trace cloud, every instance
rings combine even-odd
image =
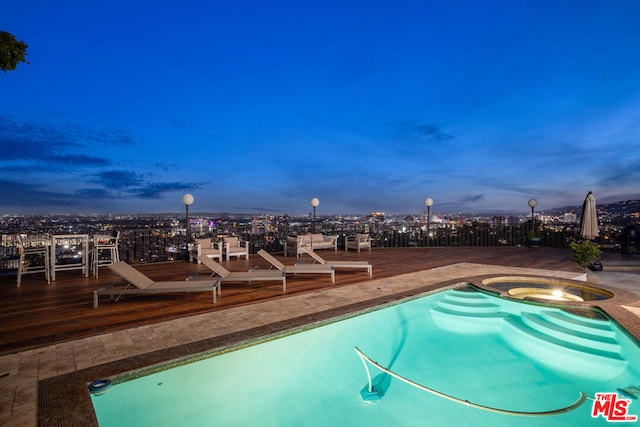
[[[80,202],[75,195],[55,192],[40,191],[37,185],[21,183],[16,181],[0,179],[0,191],[3,195],[4,203],[9,206],[15,206],[32,208],[41,208],[42,206],[63,207],[71,207],[79,205]]]
[[[471,195],[463,197],[462,197],[460,201],[464,203],[475,203],[480,201],[484,199],[485,195],[483,194],[479,194],[477,195]]]
[[[174,182],[166,182],[164,183],[154,183],[148,184],[142,187],[130,190],[129,193],[133,196],[145,199],[159,199],[166,193],[178,191],[193,191],[201,188],[201,184]]]
[[[107,145],[112,144],[121,144],[128,138],[116,130],[116,135],[110,135],[106,132],[100,132],[96,135],[87,130],[72,127],[62,128],[56,127],[49,124],[40,124],[28,122],[20,122],[0,116],[0,144],[3,148],[1,161],[9,166],[20,166],[11,163],[17,162],[36,163],[44,163],[54,168],[61,166],[90,167],[108,166],[112,162],[108,159],[87,154],[79,153],[83,148],[90,149],[91,145],[101,142]],[[86,144],[88,140],[92,144]]]
[[[75,192],[76,197],[83,199],[116,199],[117,197],[111,192],[105,189],[80,189]]]
[[[420,124],[410,121],[405,121],[395,124],[395,128],[399,137],[402,138],[418,138],[423,141],[429,143],[434,143],[446,141],[454,138],[454,135],[445,132],[437,126],[432,124]]]
[[[598,181],[599,184],[605,187],[626,186],[635,187],[640,180],[640,159],[636,159],[624,165],[619,164],[615,167]]]
[[[95,178],[90,181],[92,182],[101,184],[108,188],[119,189],[124,189],[141,185],[143,182],[142,178],[134,172],[123,170],[108,170],[110,171],[105,171],[95,174]]]
[[[66,166],[93,167],[102,166],[106,166],[111,164],[110,160],[104,158],[96,157],[85,155],[54,155],[46,158],[51,162]]]
[[[136,145],[132,136],[122,129],[101,130],[97,131],[91,129],[79,128],[73,128],[68,130],[70,130],[70,134],[75,136],[80,141],[85,141],[93,143],[97,143],[104,146],[112,146],[119,147]]]

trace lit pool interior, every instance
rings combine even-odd
[[[382,367],[425,388],[478,405],[518,412],[545,412],[567,407],[579,400],[582,392],[588,396],[640,385],[640,350],[634,341],[611,321],[580,316],[547,306],[511,301],[466,287],[443,291],[324,325],[128,380],[113,378],[113,386],[102,394],[91,396],[99,426],[241,426],[252,425],[275,426],[391,426],[565,426],[611,425],[603,416],[592,418],[592,399],[588,398],[575,409],[551,416],[520,416],[488,411],[438,396],[396,378],[360,358],[355,347]],[[640,400],[629,399],[628,414],[640,414]],[[371,399],[366,366],[370,372],[374,393]]]

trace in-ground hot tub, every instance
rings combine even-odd
[[[614,296],[612,292],[578,281],[548,277],[506,276],[490,278],[482,280],[482,285],[507,293],[512,298],[561,302],[571,302],[594,301],[608,299]]]

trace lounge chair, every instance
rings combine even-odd
[[[223,266],[214,260],[205,256],[199,257],[199,261],[213,272],[210,277],[212,278],[217,275],[217,279],[221,282],[243,282],[264,281],[281,281],[282,283],[283,291],[286,291],[286,276],[283,272],[277,271],[262,271],[256,270],[245,272],[232,272],[228,270]]]
[[[349,260],[332,260],[328,261],[323,258],[310,248],[302,248],[303,252],[309,255],[317,262],[322,265],[329,265],[336,269],[366,269],[370,278],[372,275],[372,266],[369,261]]]
[[[118,301],[123,295],[130,294],[148,294],[163,293],[186,292],[212,292],[213,296],[213,304],[217,303],[216,288],[219,293],[219,279],[214,279],[195,281],[166,281],[156,282],[124,261],[121,261],[107,266],[113,272],[128,282],[124,288],[111,285],[100,288],[94,291],[94,308],[98,308],[98,299],[100,295],[116,296],[115,301]]]
[[[286,274],[331,274],[332,283],[335,283],[335,271],[333,267],[329,265],[309,264],[304,264],[286,265],[282,263],[265,250],[262,249],[258,251],[258,255],[259,255],[271,264],[271,266]]]

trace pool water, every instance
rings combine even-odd
[[[114,384],[107,392],[92,399],[100,426],[241,426],[252,425],[275,426],[387,426],[391,425],[414,426],[561,426],[610,425],[603,417],[591,418],[592,401],[588,400],[575,410],[551,417],[522,417],[484,411],[441,398],[400,381],[369,365],[373,380],[382,397],[375,403],[365,402],[360,393],[368,384],[363,363],[354,350],[356,346],[377,363],[410,380],[449,395],[483,405],[515,411],[548,411],[571,405],[582,391],[589,396],[640,383],[640,348],[611,321],[584,318],[553,308],[505,300],[479,292],[448,290],[368,313],[131,380]],[[628,414],[640,414],[640,401],[631,400]]]

